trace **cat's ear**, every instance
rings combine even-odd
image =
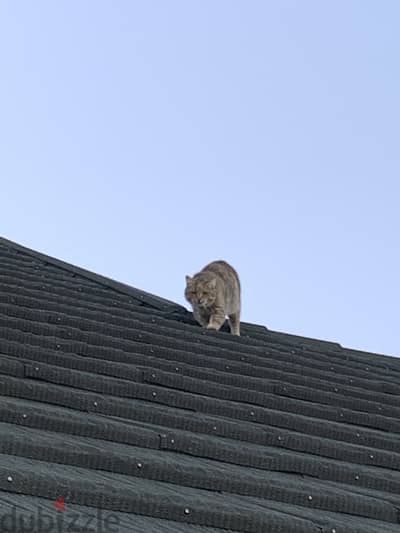
[[[192,280],[192,278],[190,276],[186,275],[185,277],[187,285],[188,283],[189,285]]]

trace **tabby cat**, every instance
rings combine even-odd
[[[214,261],[207,265],[198,273],[191,277],[186,275],[186,282],[185,297],[192,304],[194,317],[200,325],[209,329],[219,330],[224,323],[227,315],[231,333],[235,335],[240,335],[240,318],[241,300],[240,293],[241,291],[239,277],[235,270],[226,261]]]

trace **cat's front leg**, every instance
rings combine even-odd
[[[216,308],[211,314],[209,322],[207,326],[207,329],[211,329],[218,330],[221,328],[225,321],[225,314],[223,309],[221,308]]]
[[[194,317],[199,324],[204,327],[207,327],[209,322],[210,316],[209,314],[205,313],[200,309],[196,307],[193,308],[193,313]]]

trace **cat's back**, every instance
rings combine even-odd
[[[236,271],[230,264],[223,260],[217,260],[212,262],[207,265],[202,269],[201,273],[209,272],[219,277],[223,282],[228,284],[236,288],[240,291],[240,282],[239,277]]]

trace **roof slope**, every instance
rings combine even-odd
[[[259,326],[244,324],[242,338],[200,329],[185,309],[173,303],[72,266],[0,239],[0,522],[5,532],[15,520],[32,516],[34,520],[72,520],[73,515],[81,531],[220,533],[227,530],[251,533],[387,533],[399,531],[400,485],[400,359],[344,349],[341,345],[273,332]],[[99,513],[109,529],[99,526]]]

